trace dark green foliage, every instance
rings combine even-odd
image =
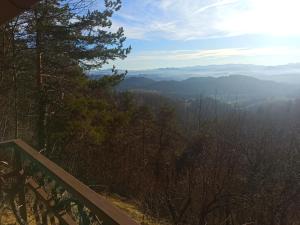
[[[124,59],[130,51],[130,47],[125,47],[124,43],[126,39],[122,28],[112,32],[111,16],[121,8],[121,1],[104,1],[103,11],[88,11],[76,14],[77,3],[83,7],[88,6],[88,2],[82,1],[48,0],[38,2],[34,9],[27,11],[14,20],[3,27],[1,35],[3,36],[2,46],[3,52],[1,59],[1,69],[2,77],[6,76],[8,80],[3,80],[2,84],[7,87],[13,87],[14,80],[16,85],[12,90],[18,94],[22,90],[21,96],[14,95],[18,108],[23,110],[28,116],[26,122],[35,128],[34,133],[25,137],[25,129],[17,135],[31,141],[39,148],[52,148],[53,144],[50,140],[52,133],[53,124],[58,122],[56,117],[65,106],[72,104],[72,99],[76,98],[83,99],[83,106],[86,100],[85,92],[90,88],[108,90],[122,79],[125,74],[119,74],[114,68],[112,72],[113,76],[106,77],[98,81],[89,81],[85,74],[85,70],[100,68],[109,61],[119,58]],[[24,122],[24,119],[14,117],[16,121]],[[26,97],[21,101],[20,96]],[[26,103],[23,109],[22,102]],[[6,93],[10,96],[14,94]]]

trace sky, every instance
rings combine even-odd
[[[113,16],[113,29],[123,26],[127,39],[126,44],[132,46],[132,53],[124,60],[116,60],[105,67],[108,68],[114,65],[121,69],[135,70],[159,68],[180,67],[202,65],[242,63],[247,64],[276,65],[300,62],[300,0],[123,0],[122,8]]]

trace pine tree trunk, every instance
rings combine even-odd
[[[37,116],[38,114],[37,123],[37,144],[39,149],[43,149],[45,146],[45,106],[43,89],[42,70],[42,61],[41,40],[41,32],[40,28],[41,24],[40,18],[38,18],[38,15],[36,11],[35,15],[36,19],[36,70],[36,76],[37,96]]]
[[[11,41],[12,45],[13,63],[12,61],[13,67],[13,84],[14,102],[14,118],[15,116],[14,137],[15,139],[19,138],[19,119],[18,115],[19,115],[18,109],[19,111],[18,102],[18,89],[17,78],[16,61],[15,41],[15,37],[14,28],[12,28]]]

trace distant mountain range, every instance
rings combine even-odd
[[[295,64],[291,64],[275,66],[268,66],[245,64],[232,64],[220,65],[198,66],[189,67],[173,68],[163,68],[148,70],[134,70],[128,71],[128,77],[142,77],[151,79],[156,80],[184,80],[193,77],[218,77],[234,75],[241,75],[254,77],[259,79],[296,84],[294,83],[300,84],[300,62]],[[89,74],[93,77],[96,77],[111,74],[111,70],[101,70],[99,71],[94,71]]]
[[[298,85],[285,84],[272,81],[260,80],[259,79],[247,76],[235,75],[228,75],[230,76],[214,77],[196,77],[178,81],[172,80],[155,80],[143,77],[128,77],[118,85],[117,90],[122,91],[149,92],[155,92],[166,96],[188,98],[195,98],[202,96],[216,97],[228,101],[254,101],[265,99],[290,99],[299,96],[300,92]]]

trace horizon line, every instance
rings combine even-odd
[[[291,63],[279,64],[270,65],[264,64],[260,64],[242,63],[232,63],[216,64],[212,64],[202,65],[198,64],[191,66],[172,67],[156,67],[140,69],[132,69],[116,68],[117,70],[122,71],[143,71],[154,70],[173,69],[194,68],[192,67],[203,67],[218,66],[235,65],[254,66],[271,67],[286,66],[291,65],[295,65],[299,64],[300,66],[300,62],[289,62]],[[91,70],[90,72],[97,71],[103,71],[112,70],[113,66],[110,68],[103,68],[95,70]]]

